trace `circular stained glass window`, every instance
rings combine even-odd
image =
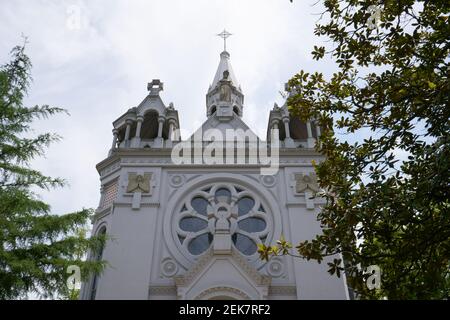
[[[258,244],[265,243],[268,237],[269,230],[268,225],[269,217],[267,213],[266,208],[257,197],[243,187],[235,185],[228,184],[226,185],[211,185],[200,189],[193,193],[183,204],[176,221],[177,227],[177,237],[181,246],[191,255],[197,256],[205,252],[211,245],[214,240],[214,235],[216,227],[220,223],[221,228],[228,226],[230,233],[233,246],[243,254],[247,256],[251,256],[256,254]]]

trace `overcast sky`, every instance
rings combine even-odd
[[[97,208],[99,198],[99,180],[95,165],[106,157],[112,141],[112,122],[129,108],[136,106],[146,97],[146,84],[155,78],[164,82],[164,91],[160,94],[167,106],[172,101],[179,113],[181,129],[188,133],[194,131],[205,119],[205,94],[214,76],[224,44],[216,35],[225,28],[234,35],[226,41],[234,71],[245,95],[244,120],[260,137],[265,137],[269,112],[275,102],[281,105],[283,100],[279,93],[288,79],[301,69],[330,71],[330,67],[312,60],[310,54],[313,45],[321,43],[312,33],[321,7],[313,6],[314,0],[299,1],[277,0],[233,1],[229,0],[181,1],[164,0],[160,1],[58,1],[0,0],[0,63],[6,63],[11,47],[22,43],[22,34],[28,37],[27,53],[32,59],[34,80],[26,105],[47,104],[67,108],[71,117],[60,115],[36,124],[36,132],[51,131],[62,135],[64,139],[50,147],[45,158],[32,163],[46,174],[65,178],[70,185],[64,188],[41,194],[43,199],[52,205],[53,213],[65,213],[85,207]]]

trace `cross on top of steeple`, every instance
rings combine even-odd
[[[224,42],[224,51],[226,51],[226,40],[229,36],[233,35],[224,29],[221,33],[220,33],[216,35],[222,38],[223,38]]]
[[[162,82],[158,79],[153,79],[151,83],[148,83],[147,87],[147,91],[148,89],[150,95],[159,95],[159,92],[163,90],[163,82]]]

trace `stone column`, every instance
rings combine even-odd
[[[318,140],[321,134],[320,128],[317,121],[315,121],[316,132],[316,136]]]
[[[165,121],[165,117],[161,116],[159,116],[158,121],[158,138],[162,138],[162,134],[163,126]]]
[[[137,125],[135,137],[138,138],[140,138],[141,129],[142,123],[144,118],[142,116],[138,116],[137,119]]]
[[[289,119],[290,118],[287,117],[283,118],[284,127],[285,129],[286,139],[290,139],[290,134],[289,123]]]
[[[306,122],[307,132],[307,137],[308,139],[313,137],[312,136],[311,122],[309,120]]]
[[[173,135],[174,133],[175,124],[175,120],[171,119],[169,121],[169,140],[173,141],[174,139]]]
[[[99,204],[97,210],[98,210],[102,209],[104,198],[105,197],[104,192],[104,185],[102,184],[100,188],[100,199]]]
[[[131,126],[133,122],[131,119],[127,119],[126,122],[126,128],[124,141],[125,143],[125,147],[127,147],[129,146],[129,142]]]
[[[278,122],[276,121],[275,120],[272,124],[272,129],[279,129],[278,126]]]
[[[294,141],[293,140],[290,136],[290,130],[289,126],[290,118],[286,116],[287,117],[283,117],[283,121],[285,130],[285,139],[284,141],[285,147],[295,147]]]
[[[163,141],[164,143],[162,136],[163,126],[165,121],[165,117],[160,115],[158,118],[158,135],[154,142],[156,147],[162,148],[163,146]]]
[[[135,136],[133,139],[133,147],[138,148],[140,147],[140,144],[141,140],[140,135],[141,131],[142,123],[144,119],[142,116],[138,116],[136,122],[137,120],[137,124]]]
[[[113,140],[112,144],[111,149],[115,149],[117,146],[118,135],[118,131],[117,129],[113,129]]]
[[[320,142],[319,142],[320,140],[319,139],[321,135],[321,131],[319,125],[318,126],[318,122],[316,119],[315,123],[316,133],[316,140],[318,145],[320,146]]]
[[[311,123],[309,119],[306,123],[307,131],[307,147],[309,148],[313,148],[314,146],[314,139],[312,135]]]
[[[278,119],[275,119],[271,121],[270,126],[271,130],[270,135],[270,139],[271,141],[274,136],[274,133],[273,135],[272,130],[277,130],[279,129],[278,124]],[[279,139],[279,131],[277,134],[277,138]]]
[[[176,122],[173,118],[169,119],[169,134],[167,142],[166,141],[166,146],[168,147],[172,147],[173,141],[176,141],[176,137],[174,136],[175,134],[174,130],[176,127]]]

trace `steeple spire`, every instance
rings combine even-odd
[[[224,51],[220,55],[220,62],[213,81],[208,91],[209,92],[215,89],[218,85],[220,81],[223,77],[224,72],[227,71],[228,75],[228,80],[230,80],[232,85],[241,91],[240,87],[234,74],[230,61],[230,54],[226,50],[226,39],[233,34],[225,30],[220,33],[216,35],[224,39]]]
[[[223,73],[227,70],[229,75],[228,78],[234,87],[235,86],[240,91],[240,87],[233,70],[230,61],[230,55],[227,51],[223,51],[220,55],[220,61],[214,79],[212,83],[209,91],[213,90],[219,83],[219,82],[223,77]]]
[[[244,97],[241,89],[230,63],[230,55],[226,50],[226,39],[232,34],[225,30],[217,35],[224,39],[224,51],[220,53],[220,61],[213,81],[209,88],[206,96],[207,112],[207,116],[215,115],[218,119],[225,120],[229,120],[235,116],[242,117]]]

